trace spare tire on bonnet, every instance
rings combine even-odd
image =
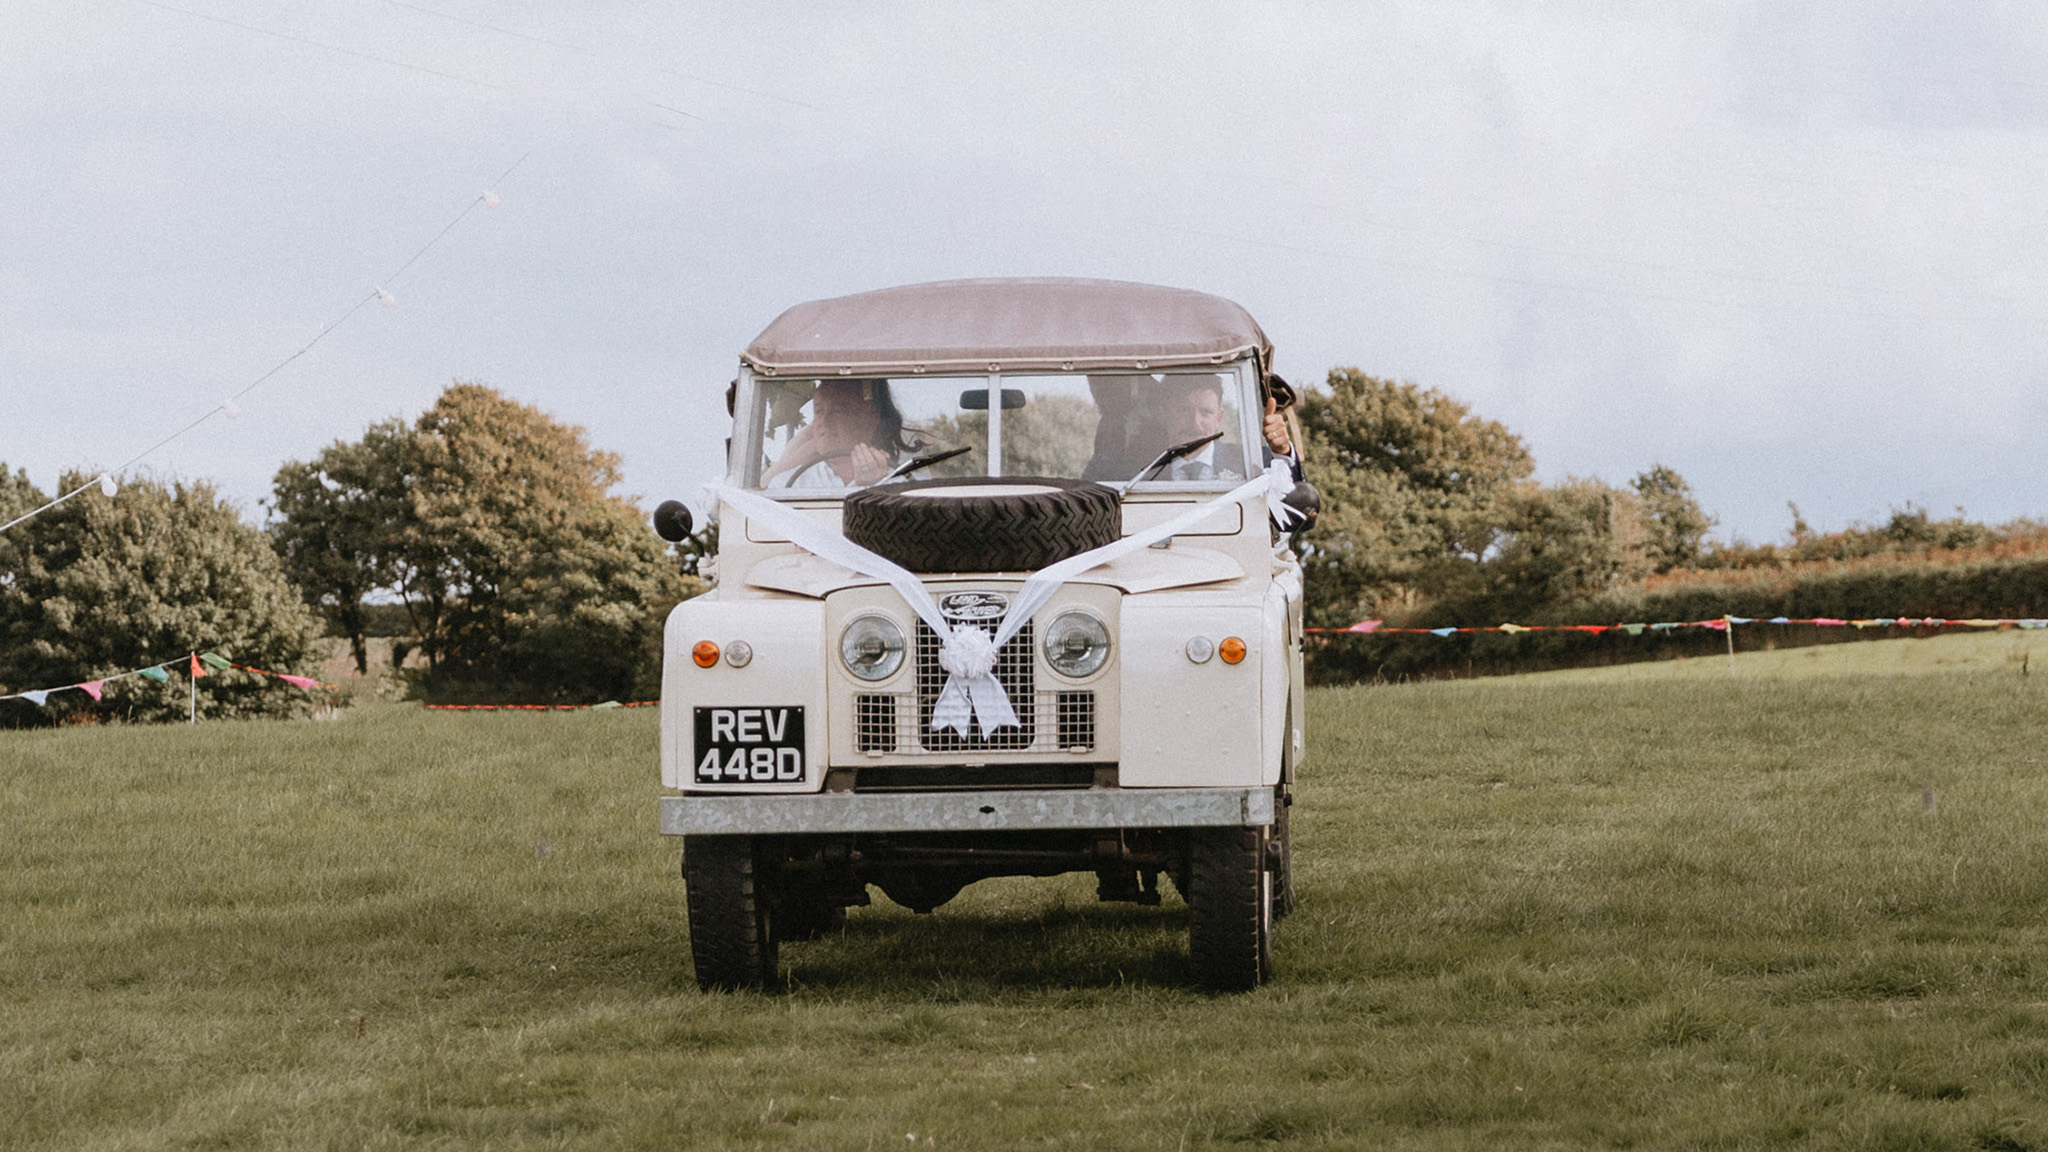
[[[843,503],[843,532],[848,539],[917,573],[1012,571],[1034,571],[1065,558],[1115,541],[1121,537],[1120,495],[1113,489],[1099,483],[1039,477],[1007,477],[928,480],[868,488],[849,495]]]

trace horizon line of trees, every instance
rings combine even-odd
[[[73,499],[0,537],[0,691],[82,682],[206,647],[272,671],[312,672],[322,633],[343,639],[359,673],[368,673],[371,620],[396,614],[404,621],[393,654],[413,696],[447,702],[591,703],[659,689],[659,622],[673,604],[704,587],[648,528],[638,506],[608,492],[619,481],[618,456],[591,448],[586,432],[474,382],[456,381],[416,421],[381,420],[354,441],[336,441],[309,461],[287,461],[276,473],[268,527],[251,526],[206,482],[131,480],[116,499]],[[100,701],[65,692],[38,707],[23,701],[0,702],[0,726],[80,718],[183,719],[188,690],[131,676],[108,684]],[[224,673],[199,695],[207,717],[303,714],[316,701],[244,673]],[[48,499],[20,472],[0,467],[0,519],[10,519]],[[89,477],[66,473],[66,488]]]
[[[2048,525],[2028,518],[1992,527],[1962,517],[1938,518],[1908,502],[1880,524],[1853,523],[1838,532],[1816,533],[1792,504],[1792,538],[1784,544],[1714,541],[1707,534],[1715,525],[1678,471],[1656,462],[1620,487],[1596,478],[1569,477],[1552,485],[1533,481],[1533,459],[1521,438],[1439,390],[1373,377],[1353,368],[1338,368],[1302,398],[1307,473],[1324,494],[1321,522],[1303,541],[1309,627],[1342,628],[1369,618],[1435,627],[1572,619],[1684,574],[1776,570],[1820,562],[1895,560],[1978,551],[2048,551]]]
[[[1577,476],[1549,486],[1533,481],[1534,460],[1522,438],[1439,390],[1374,377],[1354,368],[1337,368],[1302,396],[1300,419],[1306,440],[1305,467],[1324,497],[1319,527],[1302,539],[1303,562],[1308,571],[1306,617],[1310,627],[1339,628],[1370,618],[1404,619],[1449,606],[1460,616],[1514,618],[1543,604],[1582,598],[1700,561],[1713,520],[1702,510],[1680,473],[1656,463],[1622,487]]]
[[[77,499],[0,535],[0,691],[76,682],[208,646],[274,671],[309,671],[322,633],[344,640],[359,674],[369,672],[369,636],[389,634],[412,695],[441,702],[589,702],[658,692],[661,621],[674,603],[705,588],[698,565],[715,547],[715,526],[673,550],[653,536],[633,502],[608,494],[619,479],[619,458],[589,445],[587,433],[476,382],[455,380],[417,420],[387,419],[276,472],[267,527],[246,524],[208,482],[130,480],[117,500]],[[2048,526],[2028,520],[1998,527],[1933,517],[1909,504],[1882,523],[1817,534],[1794,509],[1792,540],[1782,545],[1710,541],[1713,524],[1678,471],[1655,463],[1620,487],[1592,477],[1538,484],[1526,443],[1442,391],[1339,367],[1303,393],[1300,410],[1308,475],[1324,496],[1320,525],[1301,539],[1309,627],[1342,628],[1363,619],[1469,625],[1562,616],[1673,573],[1755,571],[1805,563],[2021,544],[2048,549]],[[103,701],[52,699],[50,711],[0,702],[0,724],[47,721],[68,711],[141,719],[182,717],[186,703],[179,690],[136,677],[109,685]],[[213,684],[203,710],[210,716],[303,712],[308,699],[228,677]],[[0,519],[10,519],[47,499],[21,472],[0,467]],[[67,489],[88,478],[77,471],[60,478]]]

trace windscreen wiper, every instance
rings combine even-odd
[[[951,449],[937,453],[916,457],[893,470],[878,483],[885,483],[916,471],[972,451],[972,446]]]
[[[1176,445],[1165,450],[1135,476],[1118,486],[1119,494],[1125,493],[1139,481],[1151,478],[1151,474],[1170,463],[1194,452],[1223,437],[1225,432],[1220,431],[1213,434]]]

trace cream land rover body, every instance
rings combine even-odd
[[[1252,988],[1269,972],[1271,920],[1292,901],[1286,812],[1303,749],[1300,635],[1301,570],[1262,499],[1226,500],[1269,469],[1261,431],[1272,351],[1258,325],[1237,305],[1202,293],[1118,282],[1034,278],[916,285],[803,304],[777,318],[741,356],[712,591],[679,605],[667,620],[662,719],[662,832],[683,837],[693,955],[705,988],[757,985],[776,976],[776,944],[833,929],[874,884],[900,903],[926,912],[981,877],[1095,871],[1102,898],[1157,903],[1161,873],[1190,905],[1193,978],[1216,988]],[[993,670],[1018,723],[984,732],[982,699],[965,734],[935,728],[933,710],[948,675],[938,662],[942,638],[874,567],[802,546],[757,501],[771,501],[836,538],[854,492],[894,488],[967,502],[1055,486],[1119,489],[1150,462],[1206,394],[1220,401],[1220,440],[1140,479],[1108,504],[1112,538],[1198,515],[1177,534],[1068,577],[1004,646]],[[977,545],[939,571],[927,561],[915,575],[949,624],[995,629],[1031,570],[980,570]],[[798,469],[838,428],[825,394],[861,398],[855,421],[891,467],[954,448],[967,452],[876,486],[847,452]],[[1033,569],[1077,549],[1056,546]]]

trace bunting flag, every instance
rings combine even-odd
[[[1638,637],[1646,631],[1661,633],[1683,628],[1731,631],[1734,626],[1756,624],[1868,628],[1915,627],[1952,627],[2040,629],[2048,626],[2048,618],[1993,618],[1877,617],[1850,620],[1824,617],[1794,618],[1779,616],[1766,619],[1728,616],[1704,620],[1645,623],[1583,624],[1527,626],[1511,623],[1488,626],[1434,627],[1389,627],[1377,620],[1367,620],[1342,628],[1306,628],[1304,632],[1326,634],[1426,634],[1445,638],[1458,633],[1497,632],[1510,635],[1528,632],[1579,632],[1595,634],[1614,630]]]
[[[225,669],[231,668],[281,680],[307,690],[318,688],[330,691],[339,691],[338,686],[325,683],[309,677],[276,672],[230,662],[214,653],[203,653],[200,658],[216,668]]]
[[[0,694],[0,700],[17,698],[27,699],[41,708],[52,693],[76,689],[84,692],[96,701],[103,700],[106,683],[134,676],[159,684],[167,683],[175,660],[79,683],[10,694]],[[215,651],[188,653],[187,669],[194,680],[208,675],[208,668],[216,670],[238,669],[283,681],[305,690],[339,691],[338,687],[309,677],[275,672],[233,663]]]

